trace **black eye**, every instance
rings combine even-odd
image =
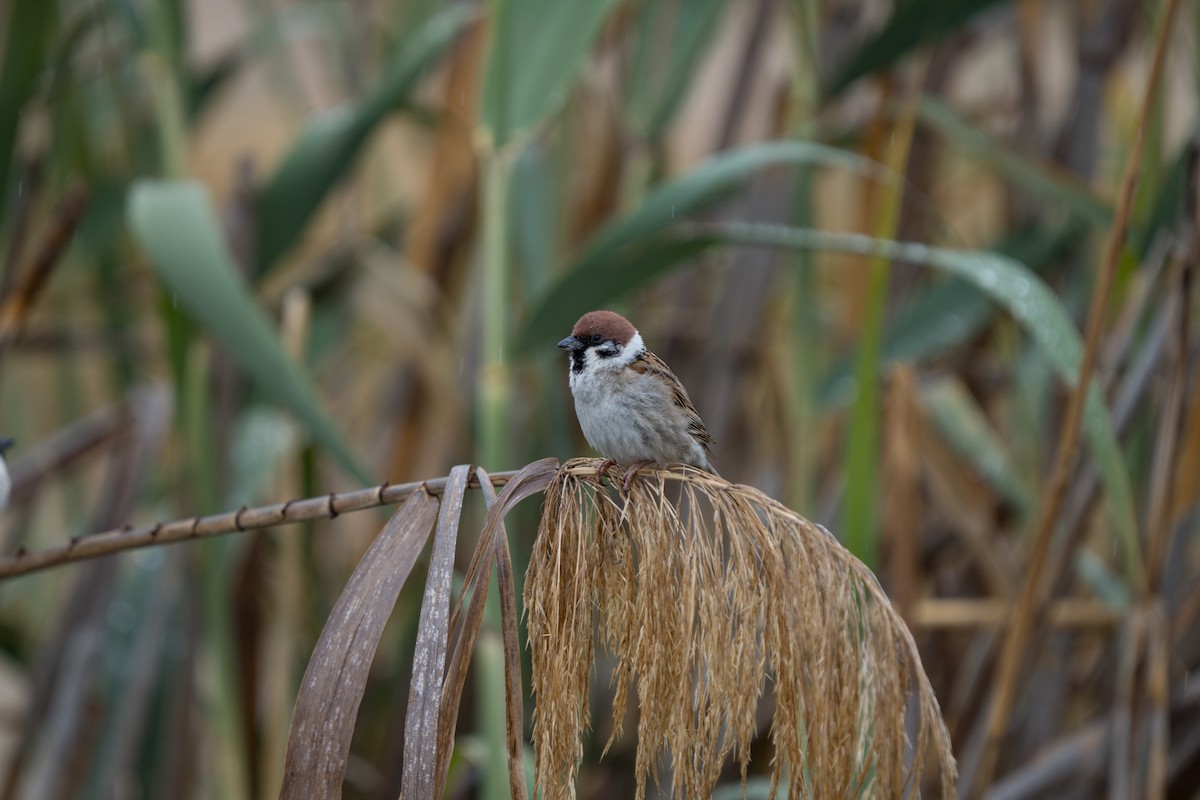
[[[603,337],[599,334],[594,334],[587,338],[587,344],[590,346],[595,346],[601,344],[603,341]]]

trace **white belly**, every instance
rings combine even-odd
[[[626,465],[642,461],[661,463],[685,463],[709,469],[707,457],[700,445],[688,431],[686,418],[648,377],[640,376],[622,385],[606,380],[574,379],[571,384],[578,419],[586,439],[601,455]]]

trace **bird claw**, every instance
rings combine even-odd
[[[610,469],[617,464],[616,459],[605,458],[597,465],[596,472],[596,479],[598,483],[602,483],[605,473]]]
[[[634,463],[628,467],[625,478],[623,482],[623,489],[625,494],[629,493],[633,479],[635,478],[639,470],[649,465],[654,462],[647,460],[643,460]]]

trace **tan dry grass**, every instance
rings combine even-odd
[[[534,735],[539,789],[547,800],[573,797],[585,726],[589,725],[588,688],[596,637],[616,655],[613,739],[621,735],[621,716],[632,691],[638,699],[637,784],[640,799],[662,756],[670,757],[674,796],[709,797],[728,756],[735,757],[745,778],[756,727],[755,713],[768,681],[776,699],[771,735],[775,750],[773,780],[787,786],[789,798],[900,797],[916,793],[928,755],[935,759],[944,797],[954,797],[955,768],[948,735],[910,633],[869,570],[823,530],[752,487],[736,485],[689,467],[643,472],[626,499],[597,483],[595,460],[579,459],[565,463],[547,489],[544,510],[524,589],[533,661]],[[913,685],[919,733],[913,751],[906,754],[905,712]]]

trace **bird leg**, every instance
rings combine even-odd
[[[624,492],[628,494],[631,486],[632,480],[636,477],[638,470],[655,462],[648,460],[641,460],[634,463],[628,467],[623,484]]]
[[[616,459],[604,458],[598,465],[596,469],[596,479],[598,483],[602,483],[604,475],[607,471],[617,464]]]

